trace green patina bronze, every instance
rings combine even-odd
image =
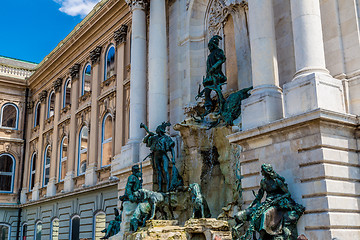
[[[200,115],[200,119],[195,119],[200,122],[203,121],[204,117],[217,109],[216,114],[220,115],[219,119],[209,124],[209,129],[218,125],[222,120],[227,125],[233,125],[233,121],[240,116],[241,112],[241,101],[250,96],[249,92],[253,87],[243,89],[233,93],[232,92],[226,100],[222,93],[222,85],[226,84],[227,79],[222,70],[222,65],[226,60],[226,58],[223,50],[219,48],[219,42],[222,38],[218,35],[214,35],[210,40],[208,44],[208,49],[211,51],[207,59],[207,69],[206,76],[203,80],[203,86],[204,88],[201,92],[200,89],[196,99],[204,96],[205,100],[204,106],[205,110],[204,113]],[[211,94],[213,90],[217,96],[217,101],[212,101]]]
[[[150,131],[146,125],[142,123],[140,127],[145,129],[148,134],[143,140],[147,147],[149,147],[151,152],[150,156],[152,160],[153,169],[156,173],[158,181],[159,190],[161,193],[162,189],[163,179],[165,178],[164,182],[166,186],[165,191],[173,190],[178,187],[184,182],[179,177],[177,169],[172,171],[178,174],[173,174],[172,188],[170,188],[171,181],[170,180],[169,165],[171,161],[172,165],[172,169],[176,168],[175,165],[175,153],[174,149],[175,143],[170,136],[166,135],[166,128],[172,125],[168,122],[164,122],[156,128],[156,133]],[[172,157],[170,159],[167,152],[171,152]],[[165,177],[162,176],[165,175]]]
[[[261,172],[264,178],[261,180],[260,189],[255,197],[255,199],[247,209],[236,214],[235,219],[237,223],[233,230],[234,235],[234,239],[247,240],[253,239],[255,232],[259,233],[262,240],[268,239],[271,240],[297,240],[297,231],[296,226],[297,222],[306,208],[292,199],[284,178],[276,173],[270,164],[263,164],[261,167]],[[250,223],[244,235],[240,235],[240,229],[247,220]],[[262,198],[266,192],[265,201],[261,202]]]
[[[119,198],[122,202],[126,201],[130,201],[134,203],[138,202],[134,194],[134,193],[140,189],[141,189],[142,183],[142,179],[141,181],[142,174],[138,165],[134,165],[132,168],[132,175],[129,176],[127,182],[125,189],[125,193],[124,195],[119,197]]]
[[[108,227],[101,231],[106,234],[105,235],[105,236],[99,239],[109,239],[110,237],[115,235],[120,232],[121,218],[122,217],[117,208],[114,208],[115,216],[115,220],[110,221]]]

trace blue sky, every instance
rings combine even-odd
[[[0,36],[0,55],[38,63],[49,53],[56,47],[58,43],[68,35],[76,25],[80,22],[99,0],[2,0],[0,10],[0,21],[1,25]]]

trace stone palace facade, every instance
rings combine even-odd
[[[229,142],[243,147],[240,157],[244,205],[249,205],[254,198],[251,191],[258,189],[261,177],[260,168],[261,163],[271,163],[276,171],[287,179],[292,197],[307,208],[298,225],[298,231],[312,240],[339,239],[360,239],[360,164],[359,160],[360,68],[360,0],[155,0],[102,0],[39,65],[0,56],[0,240],[29,239],[98,239],[104,235],[100,232],[114,217],[113,208],[119,205],[118,196],[122,194],[132,166],[149,154],[141,141],[146,132],[138,126],[146,122],[152,131],[163,121],[178,123],[185,119],[184,109],[193,103],[206,70],[207,42],[215,34],[222,36],[221,46],[227,58],[224,69],[229,82],[224,89],[226,93],[252,86],[251,96],[242,102],[242,116],[228,137]],[[143,163],[144,187],[151,188],[154,181],[150,161],[146,159]],[[176,141],[177,157],[181,157],[183,150],[179,133],[171,129],[171,134]]]

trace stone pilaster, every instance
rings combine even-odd
[[[91,77],[92,75],[91,88],[91,117],[90,132],[89,134],[90,138],[88,146],[88,161],[87,168],[85,174],[85,186],[92,186],[96,184],[97,180],[96,170],[98,169],[98,149],[100,144],[99,139],[99,127],[101,130],[101,122],[99,118],[99,108],[97,99],[100,93],[101,73],[100,69],[100,65],[101,47],[97,47],[90,53],[92,62]]]
[[[124,91],[124,81],[125,57],[125,45],[127,34],[128,29],[127,25],[122,25],[121,28],[114,33],[114,37],[117,43],[117,52],[116,50],[117,56],[116,55],[117,62],[116,60],[117,65],[116,69],[117,71],[116,75],[117,77],[116,82],[117,80],[116,87],[116,105],[115,128],[115,137],[114,135],[115,142],[114,157],[116,156],[121,153],[121,148],[123,144],[122,139],[123,141],[123,137],[124,131],[123,133],[124,123],[124,95],[123,97]],[[113,159],[117,159],[116,157]]]
[[[242,102],[242,129],[248,129],[269,123],[283,117],[282,98],[282,92],[279,83],[275,34],[273,6],[272,1],[266,0],[259,0],[257,1],[249,1],[249,26],[251,53],[252,76],[254,89],[252,91],[250,97]]]
[[[67,192],[74,190],[74,182],[73,177],[75,176],[77,157],[76,155],[77,151],[77,138],[78,132],[76,120],[76,112],[78,105],[78,100],[79,90],[78,92],[79,84],[79,75],[80,65],[76,64],[70,69],[71,81],[71,108],[70,112],[71,116],[70,120],[69,143],[69,148],[67,164],[67,172],[64,181],[64,191]]]
[[[148,74],[149,80],[149,88],[148,92],[149,96],[148,108],[149,114],[149,128],[154,129],[163,122],[168,120],[168,65],[167,42],[166,15],[165,0],[150,0],[150,13],[149,36]]]
[[[43,162],[44,161],[43,154],[44,156],[43,149],[43,135],[44,127],[45,121],[44,123],[45,118],[46,106],[47,91],[43,90],[39,95],[40,104],[41,104],[40,110],[39,133],[39,138],[38,145],[37,150],[38,148],[36,166],[35,180],[35,184],[32,193],[32,200],[38,200],[39,198],[39,190],[42,186]]]
[[[58,180],[56,179],[59,167],[58,149],[59,147],[59,139],[58,123],[60,118],[61,100],[61,93],[62,79],[60,78],[54,81],[53,87],[55,92],[55,100],[54,119],[53,124],[54,122],[54,126],[52,142],[52,149],[50,166],[50,178],[47,187],[47,195],[48,197],[56,195],[56,188],[55,184]]]
[[[341,81],[335,79],[330,76],[325,64],[325,59],[323,38],[321,22],[320,7],[319,1],[309,1],[295,0],[291,2],[291,13],[294,38],[294,44],[296,68],[296,72],[293,81],[284,85],[284,108],[286,117],[304,113],[319,108],[325,109],[345,113],[345,103],[343,87]]]

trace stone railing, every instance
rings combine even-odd
[[[0,65],[0,75],[12,76],[18,78],[20,78],[24,79],[31,76],[34,71],[35,70],[29,70],[21,68],[18,68],[1,64]]]

